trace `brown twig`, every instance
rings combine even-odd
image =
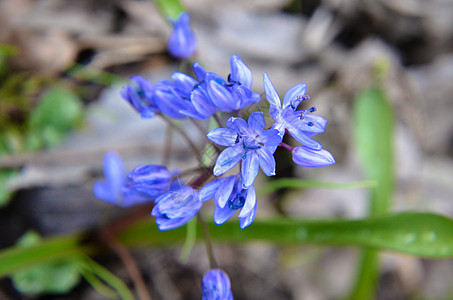
[[[132,256],[126,248],[118,242],[113,234],[106,228],[101,234],[102,238],[107,244],[118,256],[126,268],[133,282],[139,296],[140,300],[152,300],[138,266],[136,262]]]

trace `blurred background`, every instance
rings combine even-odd
[[[92,184],[102,177],[102,156],[109,150],[116,150],[124,157],[127,171],[140,164],[156,164],[162,160],[164,137],[168,132],[162,120],[142,120],[120,96],[119,91],[130,75],[141,74],[153,82],[168,78],[180,65],[166,53],[166,43],[171,27],[151,0],[90,0],[68,1],[42,0],[0,0],[0,248],[12,246],[26,232],[34,230],[44,237],[97,228],[125,212],[96,199],[92,193]],[[449,0],[312,0],[300,1],[266,0],[256,1],[185,0],[184,4],[191,16],[191,22],[199,43],[197,55],[205,68],[226,77],[229,72],[229,56],[237,53],[254,72],[254,91],[262,93],[262,72],[267,72],[281,95],[298,82],[307,82],[311,105],[317,105],[318,114],[329,120],[325,133],[316,138],[336,157],[337,164],[331,167],[313,170],[294,166],[284,152],[277,156],[278,176],[325,181],[356,181],[364,179],[353,142],[354,119],[351,108],[357,95],[376,86],[382,89],[392,106],[395,117],[394,143],[396,184],[392,206],[394,211],[430,211],[453,217],[453,2]],[[309,300],[340,299],[346,296],[353,285],[358,251],[352,248],[276,247],[261,242],[244,246],[215,245],[214,249],[220,263],[231,277],[235,299],[305,299]],[[381,267],[377,299],[453,299],[453,260],[427,260],[405,255],[384,252],[381,256]],[[204,247],[196,245],[186,264],[179,262],[180,247],[132,250],[153,299],[200,299],[200,278],[208,268]],[[308,189],[296,192],[284,190],[259,200],[258,219],[278,215],[311,218],[358,218],[367,216],[367,191],[363,189],[338,190]],[[106,299],[84,281],[58,295],[26,296],[31,283],[13,284],[10,278],[0,280],[0,299]],[[196,160],[175,132],[169,166],[184,169],[196,165]],[[127,283],[132,282],[118,258],[110,252],[97,260]],[[197,138],[196,133],[188,124],[187,130]],[[259,177],[264,185],[267,178]]]

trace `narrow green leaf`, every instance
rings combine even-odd
[[[55,239],[44,240],[37,244],[26,248],[16,246],[0,250],[0,278],[6,275],[10,275],[15,272],[41,263],[54,261],[59,259],[76,257],[82,254],[93,253],[93,247],[79,245],[81,235],[69,235],[69,236],[54,238]]]
[[[209,228],[213,240],[220,242],[242,243],[260,240],[276,244],[313,244],[327,246],[357,246],[396,251],[424,257],[437,258],[453,257],[453,220],[440,215],[425,213],[403,213],[390,216],[360,220],[311,221],[305,220],[281,220],[263,221],[257,220],[247,229],[241,230],[237,222],[228,222],[220,226],[210,223]],[[135,224],[118,237],[119,241],[128,246],[147,245],[157,245],[170,244],[183,240],[185,233],[182,228],[163,232],[158,230],[152,219]],[[202,239],[201,230],[197,230],[197,238]],[[429,229],[425,225],[429,223]]]
[[[184,263],[187,263],[190,254],[196,242],[197,234],[197,220],[198,219],[194,218],[187,224],[186,228],[187,228],[185,241],[181,251],[180,257],[180,261]]]
[[[228,222],[220,226],[213,223],[208,224],[213,241],[241,244],[249,242],[260,241],[283,245],[355,246],[394,251],[429,258],[453,258],[453,220],[440,215],[425,213],[402,213],[393,215],[360,220],[288,220],[284,219],[274,220],[255,220],[251,226],[243,230],[239,226],[238,222]],[[83,245],[81,241],[86,238],[80,234],[44,240],[38,245],[25,248],[13,247],[0,251],[0,277],[14,273],[18,270],[44,262],[52,261],[66,257],[73,257],[93,253],[96,249],[94,244]],[[138,222],[120,234],[117,238],[119,242],[128,247],[145,246],[160,246],[179,244],[185,239],[186,233],[185,228],[179,228],[168,231],[159,231],[153,219]],[[197,227],[197,240],[203,239],[201,229]]]
[[[354,111],[355,120],[354,129],[355,141],[357,146],[357,150],[363,166],[367,178],[371,180],[376,180],[377,184],[376,188],[370,191],[370,206],[369,210],[371,216],[380,216],[388,214],[390,210],[394,184],[393,163],[393,126],[394,120],[392,107],[388,101],[382,89],[377,88],[373,88],[358,95],[355,102]],[[357,281],[354,289],[351,295],[351,299],[370,299],[374,296],[377,285],[377,280],[379,271],[378,262],[378,254],[371,250],[364,250],[359,268]]]
[[[105,297],[111,299],[113,299],[117,297],[117,293],[112,289],[104,284],[98,277],[91,272],[86,270],[86,268],[80,268],[80,272],[86,281],[99,293]]]
[[[268,194],[276,191],[283,188],[297,189],[314,188],[337,189],[344,189],[367,188],[371,188],[376,186],[376,181],[370,180],[355,182],[338,183],[336,182],[325,182],[309,180],[305,180],[294,178],[281,178],[274,180],[270,180],[259,192],[263,194]]]
[[[185,9],[181,2],[178,0],[155,0],[152,2],[154,2],[162,13],[164,15],[168,18],[172,19],[176,19],[179,15],[180,13],[185,11]]]
[[[369,180],[375,180],[377,183],[377,188],[371,191],[372,197],[370,212],[372,216],[384,215],[388,213],[391,205],[391,200],[393,192],[394,182],[393,163],[394,159],[393,154],[393,142],[394,120],[392,108],[382,90],[375,88],[362,93],[357,97],[354,108],[355,122],[355,139],[359,156],[362,162],[365,173]]]
[[[135,300],[131,292],[127,286],[123,281],[108,270],[88,257],[85,257],[85,264],[81,265],[87,271],[93,273],[116,290],[120,297],[124,300]]]
[[[361,254],[359,265],[359,272],[356,276],[356,282],[354,287],[353,292],[349,298],[351,300],[355,300],[372,299],[374,292],[376,288],[376,283],[378,279],[379,269],[379,252],[374,249],[364,249]]]

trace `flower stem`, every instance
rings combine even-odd
[[[293,151],[294,148],[291,146],[283,142],[282,142],[278,145],[290,151]]]
[[[217,114],[214,114],[213,117],[219,126],[219,127],[223,127],[223,126],[219,117]]]
[[[197,217],[197,218],[200,223],[202,227],[205,241],[205,244],[210,263],[210,267],[211,269],[219,267],[218,266],[213,251],[209,230],[205,222],[201,216],[198,212]]]
[[[177,131],[181,134],[181,136],[185,139],[187,143],[193,151],[196,156],[198,161],[201,162],[202,158],[201,156],[201,152],[195,145],[187,134],[182,128],[178,126],[168,117],[163,114],[159,114],[169,126]]]

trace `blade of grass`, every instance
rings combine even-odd
[[[370,200],[369,213],[371,217],[387,215],[390,211],[394,183],[393,164],[393,127],[394,120],[392,108],[383,91],[378,88],[373,88],[358,95],[354,105],[355,126],[355,130],[354,134],[358,153],[362,162],[363,168],[368,179],[377,181],[377,188],[370,190]],[[379,256],[375,250],[363,249],[361,260],[355,286],[350,297],[352,299],[372,299],[376,291],[379,271],[379,266],[378,262]]]

